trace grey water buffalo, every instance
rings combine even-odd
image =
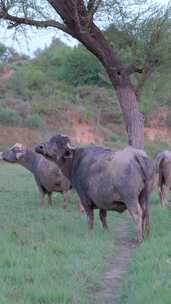
[[[64,198],[64,202],[63,207],[66,208],[68,204],[69,195],[69,191],[71,188],[71,184],[69,180],[63,175],[59,167],[53,162],[47,159],[41,155],[32,151],[28,149],[23,145],[19,143],[1,153],[1,159],[10,163],[16,163],[21,165],[30,171],[31,171],[34,176],[36,182],[38,187],[39,193],[39,203],[40,207],[45,207],[45,194],[48,194],[48,201],[51,206],[52,204],[52,192],[59,192],[63,194]],[[82,205],[78,202],[79,206],[81,212],[83,209]]]
[[[150,160],[144,151],[135,149],[130,147],[115,152],[108,148],[96,146],[80,147],[73,147],[69,138],[65,135],[57,134],[51,138],[47,143],[42,143],[35,148],[38,153],[42,154],[49,159],[54,160],[59,166],[66,177],[70,180],[72,185],[76,190],[79,195],[87,215],[89,228],[93,228],[93,210],[97,208],[99,212],[100,219],[104,228],[108,228],[106,220],[107,210],[113,210],[122,213],[127,209],[136,225],[137,237],[137,241],[141,242],[143,238],[144,229],[150,230],[149,222],[148,199],[153,186],[155,171],[154,161]]]
[[[159,193],[161,205],[169,204],[168,203],[168,194],[170,189],[171,191],[171,151],[170,151],[167,150],[163,151],[158,154],[157,155],[155,160],[159,175],[158,185],[159,189]]]

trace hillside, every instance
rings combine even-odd
[[[76,142],[87,143],[94,142],[100,144],[104,143],[110,146],[121,147],[126,144],[126,135],[121,112],[116,97],[102,68],[95,58],[82,48],[72,49],[66,46],[58,40],[54,40],[49,48],[40,53],[38,53],[34,59],[24,58],[17,56],[11,57],[5,61],[1,60],[0,77],[0,131],[1,135],[0,140],[0,147],[2,148],[18,141],[23,142],[31,146],[52,134],[58,132],[68,133]],[[171,90],[168,85],[169,77],[166,83],[166,74],[161,70],[151,77],[151,83],[146,85],[143,94],[140,106],[145,118],[145,126],[146,148],[152,155],[171,144],[171,110],[170,103]]]

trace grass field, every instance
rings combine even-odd
[[[94,291],[100,287],[101,281],[101,274],[105,268],[107,259],[110,255],[114,257],[116,251],[114,239],[115,233],[114,221],[118,217],[111,213],[109,216],[110,228],[110,233],[104,233],[101,228],[99,220],[96,217],[96,225],[93,233],[88,233],[86,223],[86,219],[85,215],[80,215],[75,204],[72,200],[68,209],[64,211],[61,207],[62,201],[62,196],[55,194],[53,207],[47,207],[41,211],[38,206],[38,195],[35,183],[31,174],[20,166],[2,164],[0,167],[0,304],[49,304],[65,303],[73,304],[86,304],[95,303],[93,297]]]
[[[118,243],[115,239],[117,223],[121,220],[116,213],[109,213],[110,232],[104,233],[101,228],[97,213],[95,228],[92,233],[88,233],[85,215],[80,215],[77,209],[73,195],[68,210],[61,209],[62,196],[55,194],[53,207],[47,207],[41,211],[38,206],[38,195],[35,183],[30,173],[19,166],[1,164],[0,169],[0,304],[98,304],[95,294],[103,284],[103,272],[107,269],[109,258],[114,260],[119,251]],[[152,201],[151,211],[152,233],[151,239],[146,241],[135,251],[126,276],[120,290],[120,304],[170,304],[171,286],[171,211],[160,207],[158,199],[154,194]],[[135,229],[130,220],[130,229]]]
[[[125,280],[121,289],[121,297],[120,304],[142,304],[146,303],[153,304],[171,304],[171,211],[166,208],[162,208],[159,204],[159,200],[157,195],[153,195],[152,200],[151,212],[152,232],[151,239],[144,242],[135,252],[132,260],[129,266],[128,274],[125,279]]]

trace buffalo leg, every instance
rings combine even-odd
[[[143,239],[142,224],[142,209],[139,203],[137,202],[136,201],[133,205],[133,203],[126,205],[128,206],[128,210],[130,214],[133,219],[134,223],[135,221],[137,236],[137,242],[140,243],[141,243]]]
[[[147,235],[149,236],[150,234],[150,229],[151,231],[150,227],[149,214],[149,212],[148,207],[146,202],[143,202],[142,206],[141,204],[142,210],[142,228],[143,234],[146,228]]]
[[[80,201],[79,199],[77,202],[77,206],[80,212],[80,213],[84,213],[84,211],[85,211],[83,206]]]
[[[139,198],[141,209],[142,207],[142,232],[144,236],[145,228],[147,233],[148,237],[150,234],[150,226],[149,215],[148,198],[142,190],[142,192]]]
[[[44,208],[45,206],[45,195],[44,191],[40,188],[39,189],[39,204],[40,208]]]
[[[93,229],[94,223],[94,210],[92,209],[91,208],[88,212],[87,217],[88,215],[88,226],[90,230]]]
[[[100,209],[99,212],[99,216],[102,223],[102,225],[104,229],[108,229],[107,220],[106,222],[107,215],[107,211],[103,209]]]
[[[163,184],[160,189],[160,193],[159,191],[160,197],[161,205],[164,206],[167,204],[167,196],[169,191],[169,187],[167,185]]]
[[[52,205],[52,193],[50,193],[52,192],[48,193],[48,203],[51,207]]]
[[[68,206],[68,204],[70,193],[68,190],[67,192],[63,192],[64,202],[62,205],[62,208],[66,209]]]
[[[93,208],[90,207],[86,205],[85,204],[84,208],[87,215],[87,219],[88,227],[91,231],[92,230],[94,225],[94,212]]]

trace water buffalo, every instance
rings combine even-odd
[[[10,163],[16,163],[21,165],[30,171],[31,171],[34,176],[36,182],[39,190],[39,203],[40,207],[44,207],[45,203],[45,194],[48,194],[48,201],[51,206],[52,204],[52,192],[59,192],[63,194],[64,198],[64,202],[63,207],[66,208],[68,204],[69,195],[69,191],[71,188],[71,184],[69,180],[63,175],[59,167],[53,162],[47,159],[41,155],[32,151],[28,149],[23,145],[18,143],[12,147],[6,150],[0,154],[1,159]],[[84,211],[82,205],[79,203],[78,204],[80,211]]]
[[[35,148],[38,153],[42,154],[49,159],[54,160],[59,166],[66,177],[70,180],[72,185],[76,190],[79,195],[88,217],[88,226],[93,229],[93,209],[99,209],[99,214],[103,227],[107,229],[107,224],[106,220],[107,210],[114,210],[122,213],[127,209],[132,217],[136,225],[137,235],[137,241],[141,242],[143,238],[143,234],[145,225],[149,233],[149,222],[148,201],[149,195],[152,190],[155,172],[153,161],[149,159],[144,151],[135,149],[130,146],[122,150],[115,152],[111,149],[94,145],[86,147],[73,147],[69,138],[65,135],[57,134],[50,139],[47,143],[42,143]]]
[[[157,153],[156,159],[155,159],[159,175],[158,185],[159,189],[159,193],[161,205],[163,206],[166,204],[168,204],[167,195],[168,197],[169,190],[171,190],[171,151],[166,150],[164,151],[163,151],[158,154]]]

